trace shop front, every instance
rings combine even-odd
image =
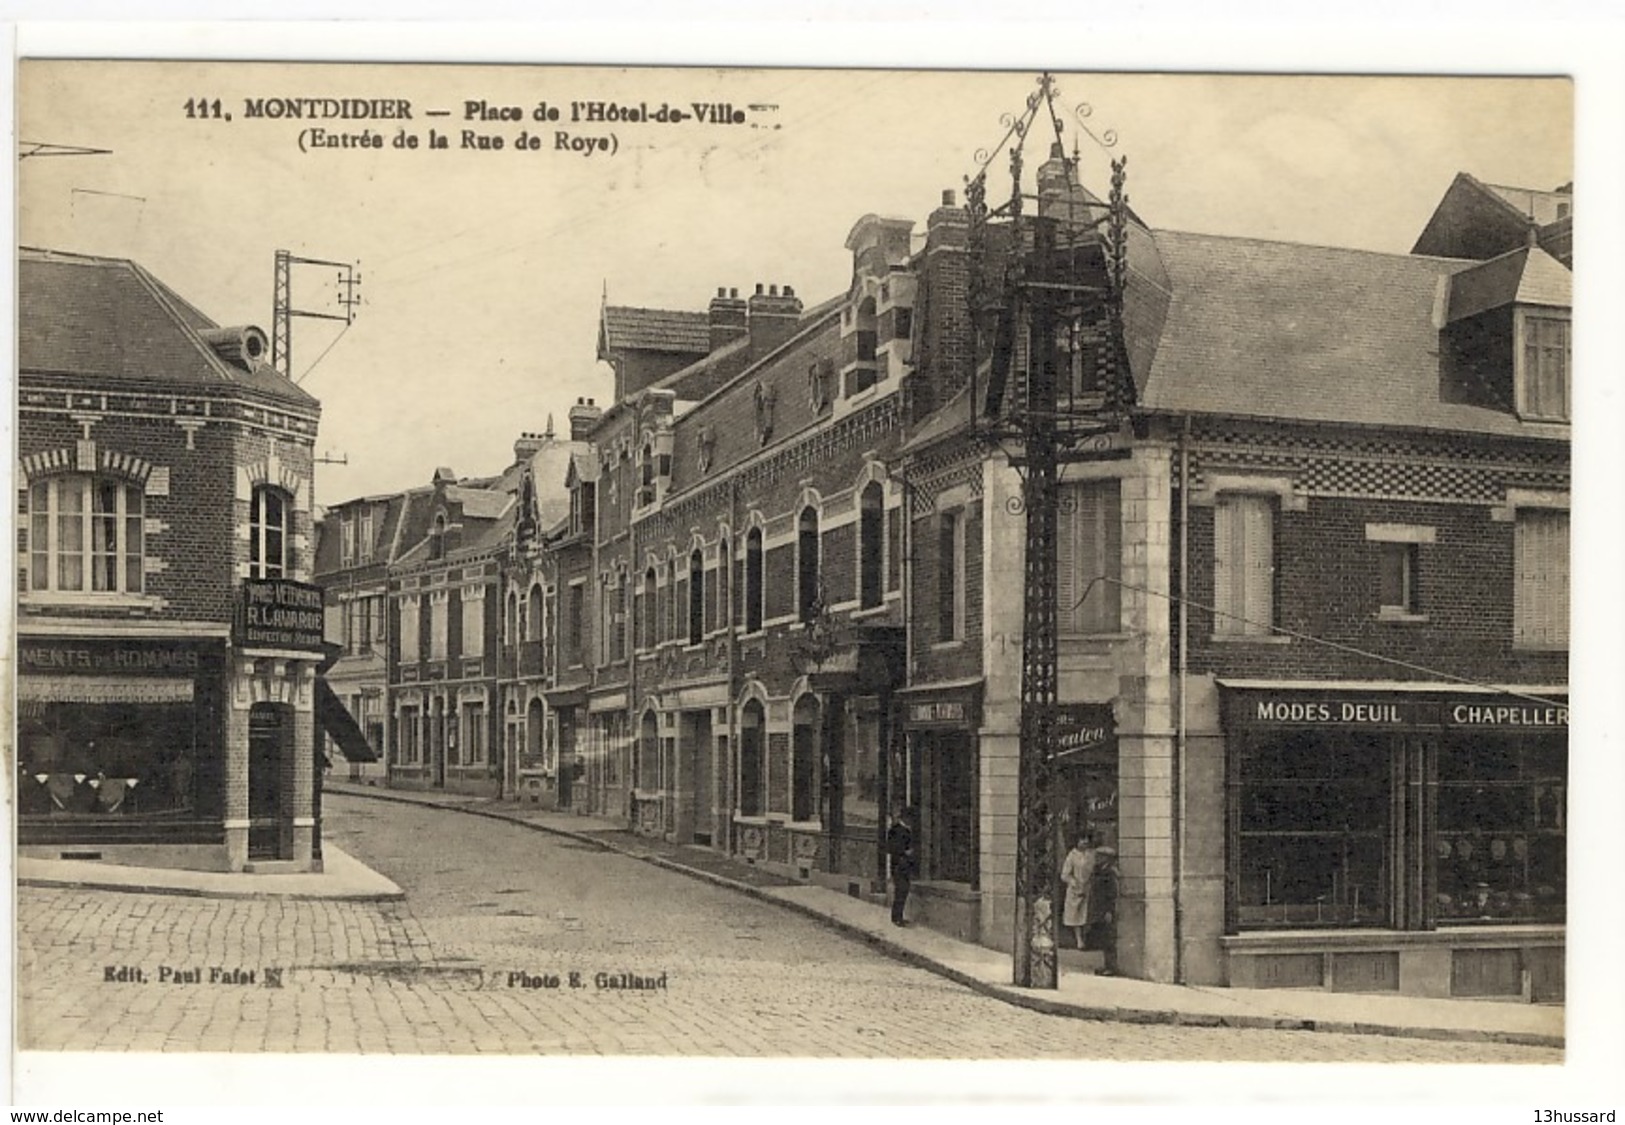
[[[225,864],[224,724],[223,707],[227,672],[225,639],[24,636],[18,639],[18,728],[17,755],[18,843],[23,854],[70,857],[165,862],[217,869]]]
[[[900,691],[906,751],[901,778],[892,777],[893,792],[905,793],[907,802],[917,810],[918,878],[914,885],[920,922],[968,941],[980,940],[980,876],[978,831],[980,808],[978,753],[982,682],[978,680],[915,686]]]
[[[1231,985],[1313,987],[1442,996],[1560,998],[1566,892],[1567,688],[1537,687],[1503,691],[1437,684],[1317,685],[1220,681],[1227,768],[1227,886],[1224,946]]]

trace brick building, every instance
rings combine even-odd
[[[1512,223],[1511,192],[1461,178],[1444,199],[1418,247],[1449,241],[1474,259],[1395,255],[1127,227],[1123,333],[1114,348],[1098,324],[1049,349],[1034,339],[1017,351],[1014,379],[1028,362],[1057,362],[1067,403],[1081,417],[1095,411],[1089,371],[1111,371],[1100,351],[1126,362],[1131,405],[1123,425],[1063,468],[1058,523],[1061,743],[1056,796],[1064,832],[1095,829],[1120,853],[1118,957],[1126,972],[1202,984],[1314,986],[1430,995],[1561,995],[1565,867],[1569,268],[1542,247],[1569,224],[1565,192]],[[902,719],[913,751],[974,762],[970,875],[923,887],[940,924],[1008,948],[1014,919],[1022,602],[1019,586],[976,575],[978,505],[982,576],[1023,572],[1020,475],[1003,455],[983,456],[963,440],[972,397],[945,408],[906,448],[919,511],[949,506],[915,525],[910,686]],[[1053,157],[1039,172],[1039,216],[1086,209],[1091,198]],[[1503,230],[1480,236],[1471,222],[1487,207]],[[973,653],[946,644],[963,627]],[[909,783],[930,790],[925,762]]]
[[[221,328],[139,265],[124,260],[24,249],[19,264],[17,793],[21,852],[217,870],[310,869],[319,862],[314,742],[323,698],[318,672],[324,660],[321,591],[309,584],[312,555],[312,454],[319,404],[265,363],[266,335],[256,328]]]
[[[350,780],[371,782],[386,777],[384,759],[389,721],[387,700],[390,627],[387,572],[400,546],[398,533],[406,506],[404,494],[359,497],[327,508],[317,526],[317,545],[313,581],[324,589],[327,611],[327,638],[336,648],[335,660],[323,675],[359,728],[372,757],[368,760],[349,759],[347,771]],[[343,748],[330,740],[325,748],[329,761],[336,762]]]
[[[926,924],[1003,949],[1014,936],[1025,514],[1010,446],[982,439],[1020,397],[1031,363],[1056,364],[1066,421],[1098,424],[1063,469],[1058,517],[1060,746],[1054,795],[1061,831],[1096,830],[1122,857],[1116,950],[1123,970],[1146,979],[1463,995],[1558,995],[1562,988],[1566,776],[1569,195],[1486,186],[1464,175],[1444,198],[1412,255],[1385,254],[1155,230],[1126,211],[1122,318],[1071,322],[1050,341],[1020,322],[1001,328],[1013,361],[1008,387],[995,388],[968,307],[974,253],[1008,256],[1020,241],[996,220],[973,245],[966,212],[948,195],[924,224],[866,215],[850,231],[851,285],[808,309],[787,285],[720,291],[703,313],[604,305],[598,351],[616,373],[608,408],[580,404],[565,482],[571,509],[526,553],[514,591],[537,590],[548,622],[537,698],[526,702],[572,770],[571,806],[863,895],[881,887],[880,839],[894,800],[917,807],[921,868],[913,907]],[[1037,231],[1107,210],[1055,154],[1038,171]],[[1093,234],[1066,247],[1105,274],[1105,252]]]

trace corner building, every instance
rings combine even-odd
[[[315,754],[324,647],[322,592],[308,582],[312,556],[312,454],[320,407],[266,362],[266,337],[257,327],[219,327],[141,266],[129,261],[24,248],[19,265],[17,798],[19,853],[206,870],[309,870],[319,865]]]
[[[863,896],[883,890],[880,840],[894,799],[918,807],[921,867],[913,908],[923,923],[1003,950],[1014,942],[1025,532],[1020,461],[1009,423],[1035,364],[1052,365],[1071,442],[1057,505],[1059,742],[1052,799],[1059,834],[1093,829],[1120,853],[1117,961],[1129,975],[1158,981],[1543,999],[1562,995],[1567,749],[1569,196],[1456,180],[1411,255],[1158,231],[1124,208],[1121,280],[1107,277],[1111,250],[1093,233],[1070,247],[1120,298],[1121,317],[1082,312],[1041,333],[1018,307],[1002,337],[1010,371],[999,395],[989,379],[996,343],[972,324],[972,287],[1044,231],[1109,211],[1055,152],[1038,170],[1031,230],[996,220],[979,233],[949,193],[925,223],[865,215],[851,228],[848,290],[807,308],[788,285],[719,291],[703,313],[606,305],[598,351],[616,372],[611,404],[581,430],[592,451],[569,467],[570,514],[539,555],[558,605],[553,703],[567,711],[584,774],[577,807]]]

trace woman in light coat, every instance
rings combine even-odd
[[[1089,900],[1098,860],[1094,833],[1081,833],[1063,862],[1060,877],[1066,888],[1063,907],[1062,924],[1073,929],[1077,947],[1081,951],[1085,946],[1085,932],[1089,922]]]

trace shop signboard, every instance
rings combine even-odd
[[[1516,695],[1438,695],[1419,699],[1396,694],[1315,693],[1296,691],[1243,690],[1233,693],[1227,712],[1231,725],[1244,728],[1327,727],[1391,730],[1461,728],[1494,728],[1567,729],[1570,712],[1562,692],[1551,698],[1540,692]]]
[[[323,592],[319,586],[281,578],[255,579],[243,580],[237,619],[237,643],[246,648],[261,648],[321,654],[325,652],[324,637],[325,624]]]

